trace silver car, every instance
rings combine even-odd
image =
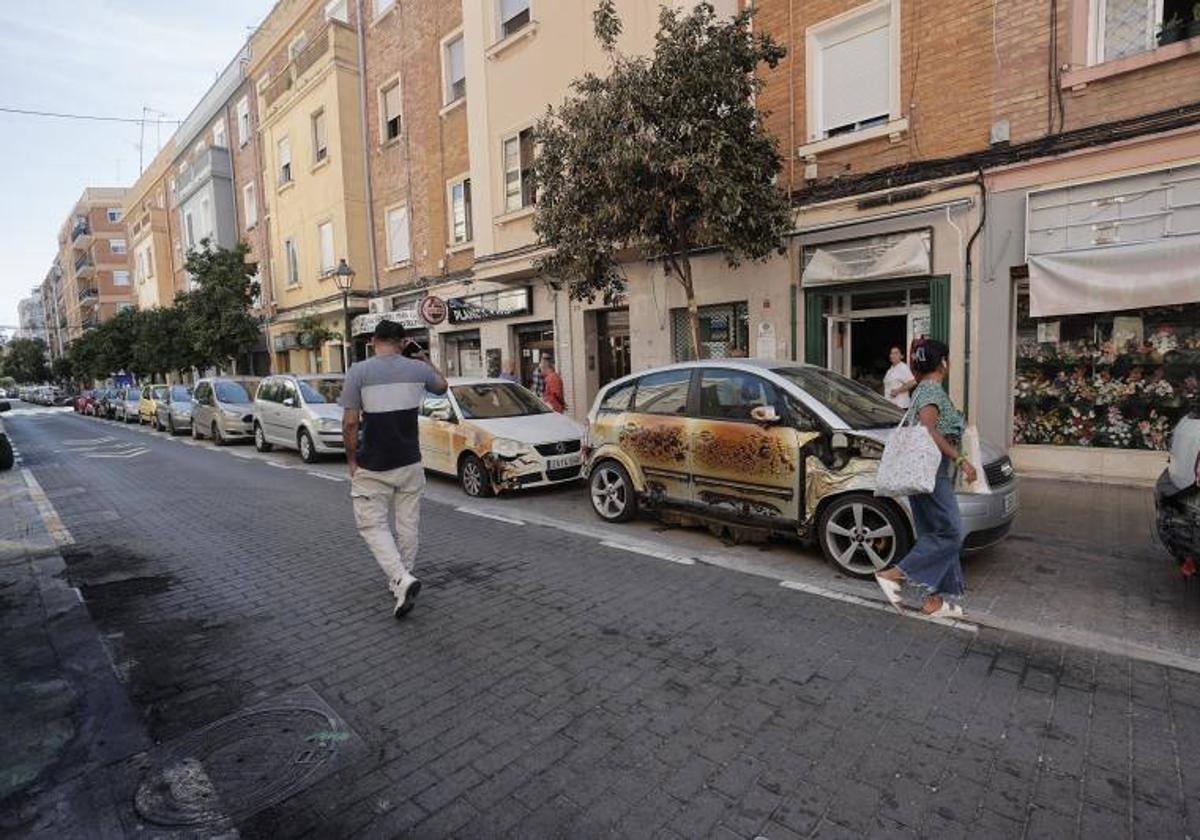
[[[286,374],[267,377],[259,386],[254,405],[254,434],[256,448],[261,452],[268,451],[274,446],[296,449],[306,463],[313,463],[323,454],[344,453],[341,428],[342,410],[338,402],[344,382],[344,375],[302,375]]]
[[[208,436],[218,446],[232,442],[252,439],[253,433],[253,408],[252,395],[257,387],[258,379],[242,377],[215,377],[200,380],[194,387],[192,405],[192,437],[198,440]]]
[[[157,401],[156,409],[155,426],[159,431],[165,431],[173,435],[191,430],[192,424],[192,389],[185,385],[172,385],[166,387],[164,396]]]
[[[142,390],[139,386],[122,388],[114,403],[115,409],[114,418],[124,423],[138,422]]]

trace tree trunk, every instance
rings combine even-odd
[[[684,289],[687,307],[689,334],[692,346],[692,358],[698,360],[702,358],[702,352],[700,334],[700,328],[697,303],[695,298],[690,259],[686,251],[681,256],[678,264],[680,276],[680,281]]]

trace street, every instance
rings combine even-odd
[[[153,755],[215,721],[299,692],[345,725],[345,754],[276,797],[245,801],[259,777],[214,778],[224,827],[246,837],[441,836],[822,837],[832,836],[1029,837],[1200,836],[1200,673],[980,625],[942,626],[881,610],[854,587],[783,587],[758,568],[746,573],[696,560],[694,545],[721,554],[721,543],[700,533],[665,531],[650,520],[627,532],[587,519],[574,529],[534,523],[557,510],[547,494],[472,507],[455,487],[434,477],[422,512],[421,601],[405,621],[394,621],[382,576],[354,530],[343,463],[306,466],[288,452],[262,456],[246,446],[224,449],[55,411],[17,412],[5,421],[21,458],[72,541],[61,547],[68,585],[79,589],[146,746],[93,764],[83,777],[99,824],[135,831],[134,790]],[[93,836],[46,803],[56,801],[51,774],[6,810],[0,826],[20,833]],[[730,548],[732,554],[828,571],[798,548]],[[23,637],[4,599],[6,650]],[[94,710],[82,701],[68,712],[79,729]],[[4,565],[7,588],[19,562]]]

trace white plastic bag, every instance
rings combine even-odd
[[[909,413],[907,413],[886,443],[877,472],[874,496],[894,497],[933,493],[943,456],[928,429],[921,423],[906,425]]]
[[[990,494],[991,490],[986,478],[983,467],[980,439],[977,428],[972,425],[965,428],[962,438],[961,451],[966,460],[975,468],[977,474],[975,482],[967,482],[963,472],[960,467],[957,478],[957,492],[968,494]]]

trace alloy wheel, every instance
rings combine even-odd
[[[482,474],[477,459],[470,459],[463,465],[462,476],[462,484],[466,493],[473,497],[481,496],[484,482],[484,478]]]
[[[874,505],[862,499],[855,499],[839,505],[826,519],[823,538],[826,542],[827,553],[839,567],[850,573],[862,576],[871,574],[888,566],[897,559],[897,534],[892,522]]]
[[[603,465],[593,475],[591,486],[592,503],[597,512],[605,519],[617,519],[625,512],[628,502],[628,488],[622,476],[611,466]]]

